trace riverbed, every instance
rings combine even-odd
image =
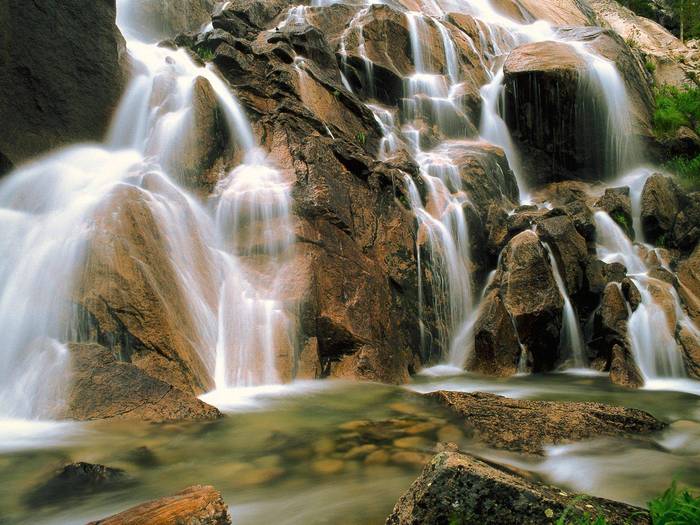
[[[534,477],[567,489],[641,505],[667,488],[672,479],[700,490],[700,397],[693,393],[660,389],[632,391],[613,386],[604,376],[577,374],[531,375],[498,380],[466,374],[450,375],[443,370],[438,374],[427,374],[402,387],[337,381],[303,382],[285,386],[233,390],[206,395],[205,400],[220,407],[227,415],[221,420],[202,423],[156,424],[129,422],[54,422],[0,421],[0,524],[77,524],[104,517],[138,503],[177,492],[192,484],[211,484],[222,492],[236,525],[271,523],[282,525],[321,524],[382,524],[400,495],[410,486],[439,441],[456,441],[463,450],[530,471]],[[651,440],[602,439],[549,448],[542,459],[488,449],[476,444],[450,412],[422,398],[418,393],[436,390],[485,391],[527,399],[595,401],[643,409],[672,425]],[[48,502],[29,500],[27,495],[56,469],[74,460],[97,463],[125,470],[131,481],[116,491]],[[696,383],[667,385],[680,390],[694,390]]]

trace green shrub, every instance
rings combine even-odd
[[[647,59],[644,64],[645,68],[648,72],[653,74],[656,70],[656,64],[651,60]]]
[[[700,525],[700,496],[696,497],[690,494],[689,490],[679,490],[675,480],[669,488],[660,496],[647,503],[652,525]],[[601,512],[594,514],[589,513],[573,514],[573,507],[568,507],[556,521],[554,525],[609,525]]]
[[[196,52],[201,59],[205,62],[209,62],[213,61],[215,57],[215,53],[211,50],[205,47],[200,46],[195,49]]]
[[[700,497],[695,497],[686,490],[679,490],[675,481],[674,481],[669,489],[665,491],[662,495],[648,503],[648,505],[653,525],[696,525],[700,523]]]
[[[700,133],[700,87],[690,87],[682,89],[666,85],[656,89],[656,109],[653,116],[655,132],[661,136],[674,134],[682,126],[686,126]]]
[[[361,131],[356,134],[356,138],[359,143],[364,146],[366,143],[366,134],[363,132]]]
[[[664,164],[664,168],[668,171],[676,175],[680,183],[686,190],[693,191],[700,189],[700,155],[693,158],[688,158],[681,156],[675,157],[671,159]]]

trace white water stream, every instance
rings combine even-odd
[[[0,330],[4,336],[0,374],[0,417],[25,418],[47,418],[60,411],[70,373],[70,355],[64,344],[78,331],[70,301],[84,269],[98,218],[109,213],[115,197],[122,187],[134,188],[154,220],[178,290],[184,299],[195,333],[188,334],[218,389],[278,382],[275,363],[277,349],[293,346],[293,327],[282,306],[276,277],[291,254],[293,239],[289,213],[289,185],[258,150],[248,121],[229,89],[213,69],[196,66],[184,51],[174,51],[141,42],[126,16],[119,17],[137,73],[129,85],[113,121],[107,141],[102,145],[78,145],[49,155],[17,169],[0,183],[0,219],[4,233],[0,248]],[[234,142],[229,149],[242,149],[244,162],[223,175],[208,203],[189,195],[178,179],[188,141],[195,137],[193,95],[195,83],[201,77],[209,82]],[[130,0],[120,0],[118,9],[128,11]],[[167,306],[167,290],[155,290]]]

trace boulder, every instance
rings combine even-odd
[[[115,515],[92,522],[87,525],[135,525],[139,524],[158,525],[183,524],[194,525],[231,525],[232,521],[227,506],[220,493],[211,486],[194,485],[174,495],[143,503]]]
[[[610,365],[610,378],[612,383],[629,388],[639,388],[643,386],[644,380],[630,352],[629,344],[616,344],[612,346]]]
[[[581,291],[584,283],[585,269],[588,257],[588,251],[586,239],[579,234],[572,219],[567,215],[558,215],[552,217],[548,217],[536,221],[537,233],[542,241],[550,247],[554,256],[560,273],[569,295],[573,295]]]
[[[646,179],[641,197],[641,225],[646,241],[651,243],[668,242],[667,235],[673,229],[677,215],[680,209],[679,189],[673,180],[660,174],[655,174]]]
[[[100,140],[105,132],[120,98],[127,79],[127,57],[124,40],[115,24],[115,5],[114,0],[86,3],[79,0],[71,0],[30,3],[20,0],[7,0],[0,9],[0,46],[3,50],[0,62],[0,120],[3,124],[0,134],[0,158],[16,165],[48,150],[75,142]]]
[[[620,348],[628,348],[627,333],[627,321],[629,316],[626,301],[620,284],[616,282],[609,282],[604,288],[600,302],[600,306],[596,312],[593,325],[593,336],[589,346],[596,351],[594,360],[602,370],[609,370],[613,359],[613,351],[616,346]]]
[[[487,375],[500,376],[510,376],[515,374],[518,370],[519,361],[521,357],[521,348],[512,318],[503,303],[498,290],[491,290],[482,301],[474,328],[474,349],[466,365],[468,370]]]
[[[603,436],[622,437],[638,437],[663,429],[666,425],[649,414],[640,410],[596,403],[517,400],[487,393],[472,393],[440,391],[423,395],[448,408],[461,418],[466,429],[471,430],[476,439],[490,447],[528,454],[543,455],[546,446],[560,444]]]
[[[82,462],[77,462],[65,466],[56,471],[45,481],[40,483],[23,496],[24,504],[31,508],[47,506],[72,499],[102,492],[117,490],[134,484],[135,480],[128,476],[125,471],[101,465]]]
[[[634,234],[631,203],[629,187],[620,187],[618,188],[606,188],[604,194],[595,202],[594,206],[608,213],[613,220],[620,226],[630,239],[634,239]]]
[[[141,369],[129,363],[117,361],[110,351],[96,344],[70,344],[69,348],[71,352],[72,374],[65,417],[81,420],[114,419],[133,419],[157,422],[191,420],[211,420],[221,417],[221,413],[215,408],[201,401],[194,396],[150,376]]]
[[[460,524],[480,523],[486,525],[539,525],[551,523],[564,517],[590,520],[591,515],[604,519],[606,523],[618,525],[651,523],[647,512],[637,507],[604,499],[568,493],[561,490],[523,477],[514,471],[456,451],[446,451],[435,456],[408,490],[400,497],[387,521],[387,525]]]
[[[513,238],[503,251],[496,279],[499,284],[504,305],[513,319],[520,341],[532,356],[534,371],[552,370],[559,358],[559,341],[562,322],[563,299],[557,287],[547,253],[534,232],[526,230]]]

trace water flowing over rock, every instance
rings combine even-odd
[[[596,403],[581,403],[515,400],[492,394],[439,391],[424,395],[453,410],[461,418],[466,429],[473,431],[476,438],[491,447],[537,455],[543,454],[545,446],[604,436],[641,436],[663,429],[665,424],[643,411]]]
[[[590,513],[591,507],[609,523],[622,525],[626,523],[645,524],[651,523],[648,514],[640,508],[599,498],[581,497],[522,477],[512,470],[457,452],[441,452],[424,469],[420,476],[399,500],[387,520],[387,525],[414,525],[430,523],[470,523],[477,522],[492,525],[538,525],[549,522],[549,518],[562,516],[566,512],[568,517]]]
[[[548,182],[571,178],[597,180],[611,177],[635,163],[633,135],[650,136],[650,116],[652,97],[640,66],[620,38],[613,34],[587,29],[579,31],[573,29],[562,33],[563,41],[526,44],[515,49],[508,55],[504,65],[505,102],[504,117],[522,154],[521,159],[530,184],[539,185]],[[578,40],[574,44],[566,41],[575,34]],[[628,70],[622,77],[615,69]],[[630,95],[629,103],[625,91]]]
[[[3,58],[0,62],[0,120],[3,124],[0,134],[0,157],[16,165],[53,148],[79,141],[100,140],[106,131],[112,114],[116,108],[127,79],[128,60],[124,40],[115,24],[116,15],[114,1],[91,2],[88,6],[78,0],[69,0],[58,2],[27,3],[20,0],[8,0],[0,10],[0,41],[3,51]]]

